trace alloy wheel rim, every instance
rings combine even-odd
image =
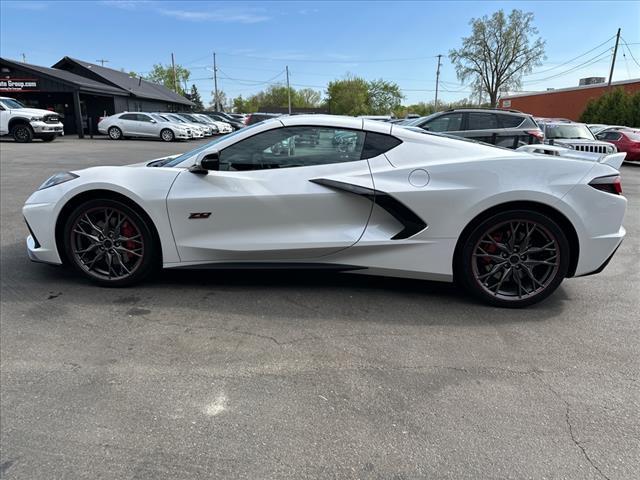
[[[167,141],[171,140],[172,135],[171,132],[165,130],[162,134],[164,140]]]
[[[24,140],[28,138],[28,132],[26,128],[27,127],[19,127],[16,131],[16,135],[20,140]]]
[[[144,240],[138,225],[127,215],[117,208],[105,207],[97,207],[85,211],[77,217],[71,230],[71,252],[78,265],[88,274],[102,280],[121,280],[134,274],[140,266],[144,257],[145,247]]]
[[[540,223],[528,220],[513,220],[498,224],[485,231],[474,247],[472,257],[472,269],[475,280],[484,291],[495,298],[508,301],[518,301],[536,296],[545,290],[556,277],[560,264],[560,250],[558,241],[554,235]]]
[[[110,130],[110,134],[111,138],[116,139],[120,138],[120,131],[117,129],[114,128]]]

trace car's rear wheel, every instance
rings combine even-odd
[[[117,127],[113,126],[108,129],[108,133],[109,137],[113,140],[119,140],[123,138],[123,134],[121,129]]]
[[[504,307],[524,307],[539,302],[554,292],[566,275],[569,267],[569,244],[566,236],[558,224],[548,217],[537,212],[525,210],[513,210],[499,213],[481,222],[464,241],[457,264],[456,277],[470,292],[483,301],[492,305]]]
[[[30,125],[24,123],[20,123],[12,127],[11,134],[15,141],[19,143],[27,143],[31,142],[34,136],[34,133]]]
[[[175,138],[173,131],[169,129],[163,129],[160,135],[162,140],[166,142],[172,142]]]
[[[147,222],[136,210],[121,202],[109,199],[94,199],[77,206],[67,219],[64,228],[64,247],[67,258],[74,268],[93,281],[104,286],[125,286],[138,282],[148,275],[156,265],[157,246],[150,227]]]

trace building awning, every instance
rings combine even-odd
[[[67,71],[54,68],[33,65],[21,62],[0,58],[0,64],[3,68],[16,69],[28,72],[33,75],[43,77],[60,82],[82,92],[96,94],[111,95],[128,96],[129,93],[119,88],[83,77]],[[5,72],[1,72],[0,78],[4,76]]]
[[[52,66],[56,69],[69,70],[78,74],[103,81],[108,84],[128,92],[132,95],[139,98],[144,99],[158,100],[170,103],[191,106],[196,105],[184,97],[161,85],[139,78],[131,77],[128,73],[65,56],[65,57]]]

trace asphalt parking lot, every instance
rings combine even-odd
[[[489,308],[476,303],[448,284],[311,272],[170,271],[136,288],[100,289],[62,269],[28,262],[24,244],[26,231],[20,211],[25,198],[53,172],[95,165],[132,163],[190,149],[204,142],[174,143],[63,138],[49,144],[0,142],[1,217],[0,426],[0,477],[8,479],[237,479],[361,478],[366,479],[487,478],[640,479],[640,165],[623,165],[623,187],[629,203],[626,221],[628,236],[609,266],[598,276],[567,280],[551,298],[536,307],[518,311]]]

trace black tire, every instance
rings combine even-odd
[[[109,287],[124,287],[140,282],[159,266],[159,248],[147,220],[137,210],[120,201],[109,199],[94,199],[77,206],[66,219],[63,232],[64,237],[64,253],[68,263],[85,277],[97,284]],[[97,246],[84,254],[93,244]]]
[[[171,142],[175,140],[175,136],[172,130],[170,129],[163,129],[160,133],[160,137],[163,141],[167,142]]]
[[[498,307],[519,308],[534,304],[546,298],[555,291],[567,274],[570,260],[570,247],[566,236],[557,223],[547,216],[537,212],[528,210],[511,210],[496,214],[478,224],[462,242],[457,251],[454,268],[455,280],[482,302]]]
[[[119,127],[113,126],[107,130],[110,139],[115,140],[120,140],[124,138],[122,130]]]
[[[13,126],[11,130],[11,134],[15,141],[19,143],[28,143],[32,141],[34,136],[34,133],[30,125],[24,123],[20,123]]]
[[[54,134],[50,134],[48,135],[44,135],[40,137],[43,142],[52,142],[54,139],[55,141],[56,135]]]

